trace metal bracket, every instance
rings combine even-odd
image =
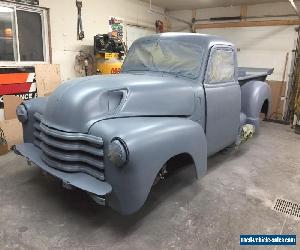
[[[81,8],[82,10],[82,1],[76,0],[76,5],[78,13],[77,22],[77,40],[83,40],[85,36],[84,33],[82,23]]]

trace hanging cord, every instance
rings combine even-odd
[[[84,38],[84,34],[82,22],[81,10],[82,8],[82,1],[80,1],[76,0],[76,5],[78,13],[77,22],[77,40],[83,40]]]
[[[79,76],[85,76],[94,75],[95,73],[95,63],[93,55],[87,52],[81,51],[80,50],[79,55],[76,55],[74,69]]]

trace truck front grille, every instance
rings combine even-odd
[[[35,116],[34,131],[34,138],[35,136],[34,144],[42,150],[42,160],[51,167],[67,172],[82,172],[90,175],[104,181],[103,147],[103,142],[102,138],[96,137],[91,135],[79,133],[71,133],[62,131],[49,127],[42,122],[42,116],[36,112]]]

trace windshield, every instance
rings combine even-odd
[[[198,77],[199,74],[203,56],[203,48],[199,45],[188,42],[180,41],[175,41],[167,39],[162,39],[160,40],[150,40],[136,43],[131,47],[123,65],[122,72],[141,71],[162,72],[190,78],[194,79]]]

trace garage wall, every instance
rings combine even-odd
[[[40,0],[40,6],[50,8],[51,41],[52,45],[52,55],[53,63],[60,64],[62,79],[65,80],[73,78],[76,76],[74,69],[73,70],[75,57],[81,49],[89,49],[93,44],[93,39],[94,35],[108,32],[108,22],[109,16],[114,16],[122,18],[128,22],[146,26],[154,26],[155,20],[161,18],[147,12],[149,5],[138,0],[116,0],[112,1],[106,0],[93,0],[83,1],[82,15],[85,38],[83,41],[77,41],[76,28],[77,30],[77,9],[75,5],[75,0],[67,0],[63,1],[59,0]],[[145,34],[149,34],[148,30],[137,28],[141,36],[144,30],[145,30]],[[133,32],[128,32],[128,38],[130,42],[134,39],[132,37]],[[164,11],[163,9],[153,6],[153,8],[159,11]]]
[[[266,67],[275,68],[274,74],[268,78],[271,80],[275,80],[282,81],[283,74],[286,56],[289,52],[288,73],[290,68],[292,56],[291,52],[294,47],[296,35],[295,26],[274,26],[272,27],[257,27],[235,28],[207,29],[197,30],[197,32],[218,35],[222,36],[236,45],[239,50],[238,55],[238,61],[240,66],[259,67]],[[293,10],[288,1],[281,3],[263,4],[248,6],[248,16],[277,15],[294,14]],[[196,19],[205,19],[213,17],[238,16],[240,15],[240,6],[233,6],[231,7],[212,8],[197,10],[196,13]],[[172,11],[171,15],[190,21],[192,16],[192,11]],[[181,23],[172,21],[172,29],[175,31],[185,31],[189,32],[189,28],[185,25]],[[288,80],[288,74],[286,74],[285,80]]]
[[[135,40],[141,37],[151,35],[156,33],[154,29],[153,30],[144,28],[137,27],[135,26],[131,26],[127,25],[125,29],[126,34],[125,35],[125,40],[127,43],[128,48],[130,47]]]
[[[201,33],[207,33],[216,35],[220,35],[233,42],[239,50],[238,53],[238,60],[239,66],[251,67],[274,68],[274,73],[268,79],[282,81],[287,53],[289,53],[288,71],[291,64],[292,55],[291,51],[294,45],[295,31],[295,27],[291,26],[278,26],[276,27],[255,27],[219,29],[205,29],[201,30]],[[288,80],[288,74],[287,73],[284,80]]]

